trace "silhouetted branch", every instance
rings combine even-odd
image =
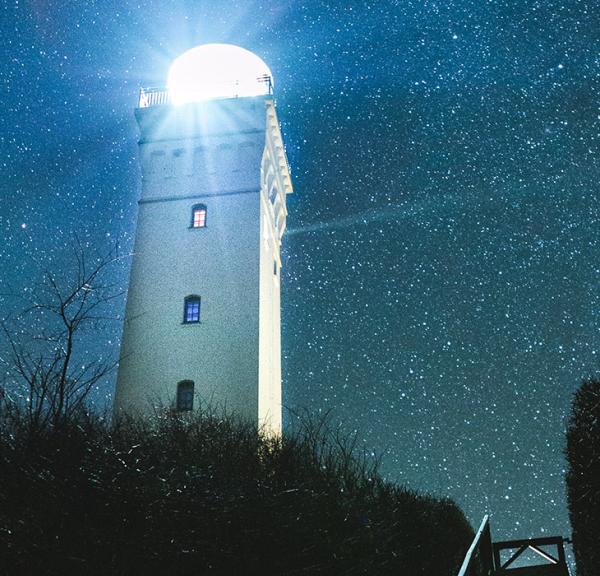
[[[101,257],[90,260],[79,240],[75,239],[73,249],[74,268],[67,279],[62,279],[54,270],[45,270],[42,282],[29,292],[30,301],[20,314],[2,324],[2,332],[8,345],[9,357],[4,361],[7,371],[6,382],[21,397],[31,423],[42,427],[49,423],[55,423],[81,409],[92,389],[116,367],[116,361],[94,361],[79,368],[74,361],[78,354],[82,336],[87,330],[97,328],[100,323],[111,318],[103,312],[110,303],[125,293],[114,284],[106,281],[111,266],[120,260],[116,248]]]

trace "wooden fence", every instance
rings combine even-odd
[[[486,514],[466,554],[458,576],[570,576],[564,549],[565,538],[559,537],[551,537],[492,542],[489,519]],[[539,560],[540,564],[532,564],[531,560],[524,565],[516,566],[518,560],[524,560],[523,555],[528,551],[532,552]]]

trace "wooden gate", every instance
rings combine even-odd
[[[566,561],[562,536],[530,539],[495,542],[493,548],[495,570],[494,574],[498,576],[570,576]],[[533,552],[539,559],[540,564],[518,567],[514,567],[515,562],[527,551]],[[502,551],[509,551],[508,559],[502,559]]]
[[[551,537],[504,541],[492,543],[489,518],[486,514],[466,554],[458,576],[570,576],[564,550],[565,539],[561,537]],[[528,551],[533,552],[540,563],[529,563],[523,566],[516,566],[519,559],[523,559],[523,555]]]

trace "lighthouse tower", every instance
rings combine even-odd
[[[231,45],[211,44],[191,49],[172,63],[167,90],[142,90],[136,116],[141,135],[139,143],[142,186],[115,398],[115,413],[145,414],[159,407],[182,412],[205,407],[224,409],[278,434],[281,429],[280,246],[286,223],[286,195],[293,190],[273,98],[271,72],[261,59],[246,50]]]

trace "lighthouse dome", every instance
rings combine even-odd
[[[225,98],[255,96],[269,93],[272,85],[272,76],[269,68],[262,59],[250,51],[235,45],[214,43],[200,45],[185,52],[174,60],[169,71],[167,84],[172,102],[176,105],[216,98]]]

